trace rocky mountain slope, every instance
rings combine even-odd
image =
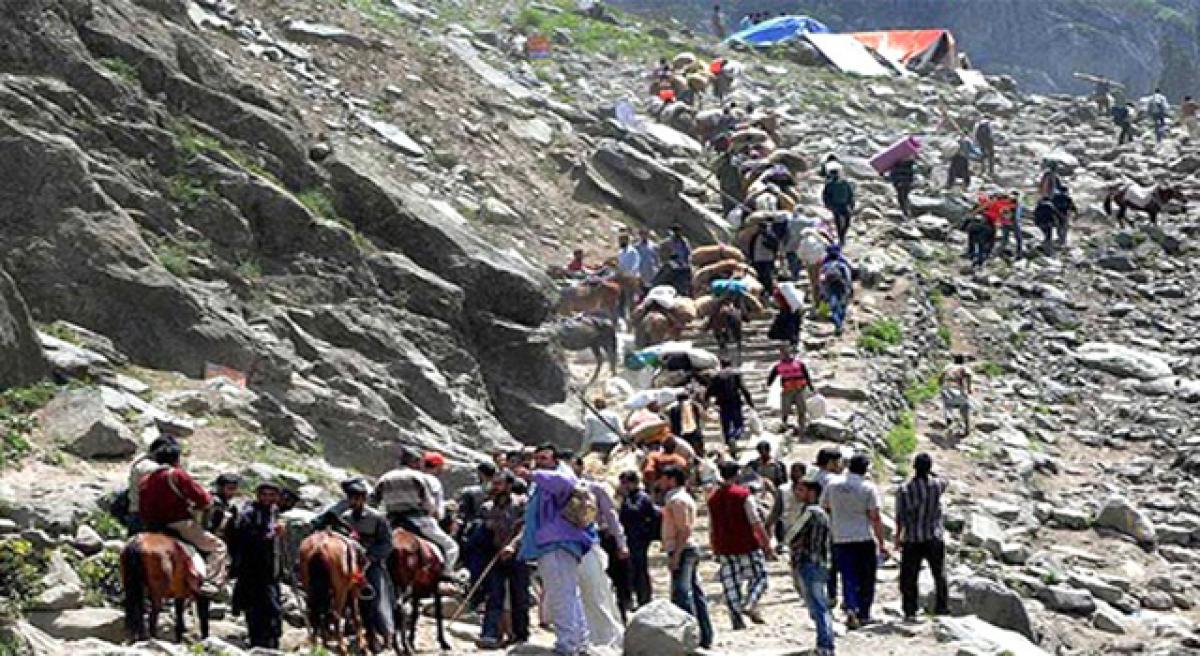
[[[541,270],[580,247],[607,257],[615,227],[683,223],[696,239],[721,228],[706,153],[689,137],[654,123],[643,100],[648,64],[681,49],[704,50],[679,30],[618,16],[614,22],[587,19],[557,5],[288,1],[35,0],[0,4],[0,141],[8,155],[0,166],[0,386],[0,467],[0,589],[26,620],[0,637],[0,651],[110,653],[122,638],[113,567],[122,532],[103,510],[105,497],[121,485],[131,454],[162,427],[189,433],[187,463],[203,479],[228,469],[297,486],[309,511],[326,502],[347,468],[378,474],[397,442],[434,446],[466,464],[482,449],[555,437],[567,444],[579,415],[565,403],[574,372],[546,335],[554,289]],[[862,196],[848,251],[861,279],[845,336],[816,319],[805,323],[805,352],[832,410],[806,440],[783,439],[769,414],[766,435],[788,459],[810,462],[819,445],[838,443],[871,451],[878,483],[889,491],[916,450],[929,450],[951,483],[947,526],[956,615],[910,627],[899,621],[894,564],[882,570],[880,626],[839,637],[846,654],[1190,654],[1199,649],[1200,475],[1197,280],[1195,205],[1171,211],[1160,226],[1117,227],[1099,208],[1103,193],[1116,182],[1169,180],[1200,200],[1200,152],[1177,130],[1157,149],[1147,134],[1123,148],[1082,101],[994,90],[977,93],[922,80],[864,81],[779,61],[748,59],[738,97],[781,111],[782,142],[812,162],[832,151],[841,155]],[[1030,189],[1043,156],[1063,161],[1082,211],[1067,249],[1040,253],[1035,229],[1026,224],[1026,260],[995,259],[977,274],[963,266],[964,235],[955,228],[971,197],[944,190],[942,107],[961,123],[987,112],[998,116],[1000,168],[985,184]],[[811,627],[781,563],[771,566],[770,624],[717,639],[722,653],[792,653],[810,645]],[[912,221],[896,212],[889,186],[866,166],[864,158],[909,131],[928,135]],[[940,416],[937,376],[952,350],[971,354],[978,385],[976,430],[966,439],[953,435]],[[236,654],[245,631],[240,623],[221,618],[205,651]],[[550,61],[525,62],[518,35],[537,29],[557,42]],[[617,100],[632,99],[647,129],[634,131],[608,118]],[[247,386],[202,376],[209,363],[247,373]],[[304,640],[297,601],[288,595],[288,647]],[[819,213],[820,179],[804,177],[804,212]],[[451,628],[463,653],[478,628],[464,622]],[[762,348],[747,366],[759,375],[770,354]],[[717,591],[712,564],[705,563],[705,586]]]
[[[992,74],[1010,74],[1026,89],[1038,92],[1085,92],[1087,85],[1071,77],[1077,72],[1103,75],[1127,85],[1135,94],[1146,94],[1159,84],[1175,98],[1194,93],[1200,80],[1195,72],[1200,50],[1197,31],[1200,20],[1200,5],[1193,0],[1163,0],[1104,2],[1089,0],[1011,0],[991,3],[948,0],[850,0],[800,0],[768,3],[748,0],[719,3],[731,25],[750,11],[801,13],[815,16],[837,31],[940,28],[951,29],[975,66]],[[634,11],[673,17],[706,32],[712,4],[669,0],[616,0],[615,5]]]

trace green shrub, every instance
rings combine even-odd
[[[20,538],[0,541],[0,590],[5,591],[0,597],[0,611],[7,615],[18,611],[31,599],[41,592],[45,587],[43,579],[47,569],[48,561],[46,553],[35,549],[31,542]]]
[[[986,377],[991,378],[996,378],[1002,376],[1004,372],[1003,367],[997,363],[992,361],[986,361],[981,363],[977,366],[977,370]]]
[[[156,254],[159,263],[168,271],[177,277],[183,278],[191,276],[192,268],[189,258],[190,256],[186,249],[178,245],[168,243],[160,247]]]
[[[909,457],[915,452],[918,444],[914,414],[910,411],[903,411],[897,422],[885,436],[885,442],[888,457],[894,462],[901,471],[906,471]]]
[[[914,407],[936,397],[941,392],[941,385],[940,376],[936,373],[931,375],[923,381],[916,381],[909,385],[904,391],[904,395],[909,404]]]
[[[239,276],[248,280],[255,281],[261,279],[263,275],[263,271],[261,263],[256,259],[251,258],[241,261],[237,266],[236,270]]]
[[[168,181],[168,197],[187,208],[195,207],[198,202],[209,194],[210,190],[199,179],[183,174],[171,176]]]
[[[0,394],[0,468],[4,468],[28,455],[32,449],[29,437],[38,425],[36,419],[31,413],[48,404],[57,393],[58,387],[47,381],[22,388],[11,388]]]
[[[302,192],[296,195],[297,200],[314,214],[330,221],[339,222],[339,217],[332,201],[321,189],[313,188]]]
[[[122,79],[130,83],[137,83],[139,79],[137,68],[130,63],[123,59],[118,57],[112,57],[108,58],[103,58],[99,60],[102,66]]]
[[[952,333],[948,325],[944,323],[939,323],[937,330],[937,336],[944,347],[949,348],[952,344]]]
[[[902,328],[897,320],[889,318],[881,318],[869,324],[863,329],[858,342],[859,347],[873,354],[879,354],[884,352],[890,347],[898,345],[902,342]]]
[[[76,564],[75,568],[83,584],[84,590],[84,604],[90,606],[100,606],[106,603],[119,604],[122,599],[122,590],[120,572],[120,554],[116,551],[105,550],[94,556],[85,559]]]

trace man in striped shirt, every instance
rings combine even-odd
[[[896,549],[901,552],[901,570],[899,582],[904,615],[909,622],[915,620],[918,612],[918,582],[922,561],[928,561],[936,588],[935,614],[947,613],[947,582],[944,569],[945,553],[941,496],[949,484],[932,473],[933,460],[929,454],[921,453],[914,458],[912,479],[897,489],[895,504],[896,531],[894,540]]]

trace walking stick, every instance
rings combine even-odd
[[[515,547],[521,536],[521,532],[518,532],[509,543],[494,556],[482,572],[478,579],[465,596],[462,605],[461,603],[450,620],[451,623],[456,622],[461,616],[465,609],[470,603],[471,599],[491,571],[498,562],[501,554],[506,548]]]

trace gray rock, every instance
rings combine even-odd
[[[1021,635],[1032,639],[1034,634],[1029,614],[1020,596],[1014,591],[1000,583],[980,577],[973,577],[962,580],[955,585],[955,597],[962,595],[962,608],[955,608],[952,600],[952,610],[955,614],[974,615],[995,626],[1013,631]]]
[[[30,601],[30,608],[34,610],[47,611],[75,609],[81,607],[83,595],[82,591],[78,586],[60,585],[54,585],[46,588]]]
[[[27,307],[14,282],[4,270],[0,268],[0,389],[27,386],[47,376],[50,370],[35,330]]]
[[[88,638],[97,638],[108,642],[119,643],[125,639],[123,611],[110,608],[86,608],[57,611],[37,611],[29,613],[27,617],[29,622],[52,637],[67,640],[82,640]]]
[[[1056,506],[1050,510],[1050,520],[1060,527],[1075,530],[1084,530],[1088,528],[1091,521],[1090,513],[1078,508],[1062,507]]]
[[[1115,634],[1125,634],[1129,632],[1128,623],[1122,614],[1111,606],[1103,602],[1098,602],[1096,610],[1092,617],[1092,626],[1104,632]]]
[[[840,442],[847,442],[852,440],[853,434],[850,428],[842,422],[832,417],[825,417],[809,422],[808,427],[809,433],[818,439],[822,439]]]
[[[1091,593],[1087,590],[1068,587],[1063,585],[1045,587],[1039,590],[1037,596],[1048,608],[1065,614],[1084,615],[1089,615],[1096,610],[1096,603]]]
[[[105,405],[102,393],[97,389],[74,389],[61,392],[43,411],[41,421],[49,438],[57,443],[62,444],[64,449],[80,457],[90,459],[125,458],[136,452],[138,444],[131,431]]]
[[[1119,497],[1112,497],[1105,502],[1098,513],[1093,523],[1096,528],[1109,528],[1134,538],[1141,544],[1153,544],[1156,540],[1155,527],[1149,518],[1126,499]]]
[[[486,198],[480,206],[479,217],[482,221],[499,223],[507,225],[522,225],[525,221],[521,214],[507,205],[497,198]]]
[[[301,20],[295,20],[287,22],[283,29],[284,34],[289,38],[295,41],[311,43],[317,43],[326,41],[357,48],[367,48],[369,44],[367,40],[341,27]]]
[[[1133,271],[1139,268],[1135,261],[1129,255],[1122,253],[1110,253],[1102,256],[1095,262],[1102,268],[1114,271],[1125,272]]]
[[[82,553],[86,555],[92,555],[99,552],[103,549],[103,538],[91,527],[82,523],[76,531],[72,544],[77,549]]]
[[[990,516],[985,514],[976,512],[968,516],[963,541],[968,545],[982,548],[996,556],[1000,556],[1006,538],[1003,530],[998,522]]]
[[[1172,369],[1166,357],[1160,354],[1112,343],[1096,342],[1082,344],[1074,353],[1075,359],[1082,365],[1107,372],[1115,375],[1143,380],[1151,380],[1172,375]]]
[[[642,607],[633,615],[625,632],[624,643],[624,655],[629,656],[684,656],[696,652],[699,647],[699,626],[694,618],[667,600],[658,599]]]
[[[541,146],[549,146],[553,144],[555,132],[553,127],[545,121],[539,118],[530,119],[512,119],[509,123],[509,128],[517,137]]]
[[[377,120],[364,116],[360,116],[359,120],[392,147],[407,155],[414,157],[423,157],[426,153],[425,148],[409,136],[403,129],[396,125],[385,121]]]
[[[981,111],[998,116],[1007,117],[1015,115],[1018,106],[999,92],[989,91],[980,96],[975,102],[975,106]]]
[[[977,650],[969,653],[986,654],[990,656],[1049,656],[1049,653],[1041,649],[1028,638],[1017,633],[999,628],[979,618],[978,617],[938,617],[934,630],[939,640],[945,642],[959,642],[969,649]]]

